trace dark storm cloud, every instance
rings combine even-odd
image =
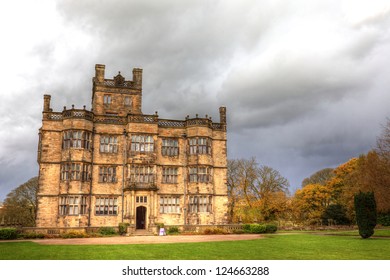
[[[161,118],[184,119],[186,115],[211,115],[215,121],[219,121],[218,106],[226,106],[228,111],[228,153],[231,158],[256,156],[259,162],[276,168],[289,179],[293,187],[299,186],[302,179],[322,168],[337,165],[374,147],[381,124],[389,114],[390,86],[387,69],[390,64],[390,9],[375,11],[370,4],[367,9],[354,10],[357,5],[343,1],[256,1],[113,1],[56,1],[55,8],[33,17],[42,20],[39,30],[28,30],[36,37],[21,36],[27,59],[11,69],[21,70],[14,74],[15,86],[2,96],[0,124],[1,134],[0,160],[2,168],[0,172],[0,200],[12,189],[37,174],[36,153],[39,128],[41,124],[42,96],[47,93],[52,94],[52,108],[57,112],[73,104],[78,108],[91,105],[91,78],[94,74],[94,64],[106,64],[106,77],[111,78],[120,71],[128,79],[132,79],[132,67],[143,67],[143,112],[149,115],[157,111]],[[27,24],[14,30],[19,32],[29,28]],[[37,7],[37,14],[43,7]]]
[[[64,14],[65,19],[71,24],[84,26],[99,38],[99,58],[111,69],[119,68],[123,70],[123,66],[132,65],[141,66],[144,70],[145,108],[154,111],[155,105],[149,105],[153,99],[157,103],[159,112],[174,117],[182,117],[187,114],[206,113],[216,111],[217,104],[215,96],[219,88],[216,82],[225,72],[236,49],[243,47],[248,48],[266,26],[261,22],[265,19],[251,14],[251,7],[241,6],[223,2],[202,2],[200,6],[198,1],[168,1],[161,5],[149,1],[133,2],[119,2],[103,7],[98,7],[94,5],[70,3],[66,1],[59,6]],[[259,27],[252,30],[256,36],[252,36],[244,26],[255,24]],[[249,14],[253,22],[243,21]],[[194,103],[205,112],[200,112],[194,108]]]

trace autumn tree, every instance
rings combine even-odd
[[[281,213],[285,211],[287,197],[289,184],[288,180],[281,175],[278,171],[270,167],[266,166],[261,166],[257,168],[257,176],[253,190],[252,190],[254,195],[259,203],[258,205],[262,214],[262,218],[266,221],[273,220],[277,218]]]
[[[370,192],[374,192],[378,212],[383,213],[390,212],[390,166],[388,162],[375,151],[370,151],[367,155],[363,155],[359,158],[358,165],[358,171],[357,173],[359,186],[358,187],[359,191]]]
[[[377,142],[377,146],[376,151],[382,158],[388,162],[390,162],[390,119],[387,119],[387,121],[386,125],[383,126],[383,129],[380,136],[378,137]]]
[[[287,180],[279,172],[272,168],[267,166],[259,166],[254,158],[248,159],[228,160],[228,181],[229,209],[230,221],[242,221],[246,222],[264,220],[272,220],[279,217],[286,205],[287,196],[289,184]],[[281,203],[276,203],[277,200]]]
[[[240,164],[239,160],[228,160],[227,165],[227,183],[228,205],[228,222],[231,223],[233,222],[234,214],[234,210],[238,203],[241,195],[240,194],[240,186],[239,173],[240,175],[239,168],[239,164]]]
[[[322,216],[325,211],[330,204],[332,196],[332,190],[327,186],[322,185],[318,184],[309,184],[301,189],[297,190],[294,196],[293,202],[293,206],[296,220],[301,222],[305,222],[311,224],[320,224],[322,221]]]
[[[326,185],[329,180],[335,175],[333,171],[335,170],[332,168],[325,168],[316,172],[309,177],[304,179],[302,182],[302,187],[304,187],[307,185],[311,184],[315,184]]]
[[[302,183],[302,189],[297,191],[294,197],[293,204],[294,213],[296,218],[302,220],[306,218],[312,221],[318,219],[322,210],[322,220],[338,220],[338,224],[356,220],[354,198],[357,193],[362,192],[370,192],[374,193],[377,207],[381,220],[385,224],[390,223],[390,118],[377,140],[377,148],[357,158],[353,158],[334,169],[323,169],[304,179]],[[327,198],[328,204],[327,208],[323,208],[323,201],[325,193]]]
[[[333,171],[334,175],[327,183],[326,185],[331,191],[332,204],[338,204],[345,209],[347,218],[351,221],[353,221],[355,216],[354,205],[354,195],[359,191],[359,187],[357,174],[358,170],[358,158],[353,158],[348,161],[340,165]]]
[[[367,160],[372,163],[374,162],[377,164],[371,164],[377,166],[376,175],[377,173],[374,184],[376,188],[375,193],[375,197],[377,201],[377,205],[379,214],[379,218],[380,222],[384,225],[390,225],[390,120],[388,117],[386,125],[384,125],[381,133],[377,140],[377,146],[374,152],[379,156],[375,157],[372,153],[370,158],[370,154],[367,155]],[[369,177],[373,179],[373,168],[371,167],[371,171]]]
[[[255,172],[257,164],[254,158],[249,159],[240,159],[228,160],[228,167],[227,182],[228,192],[229,206],[228,210],[229,216],[229,220],[232,222],[241,222],[244,218],[244,222],[247,222],[247,219],[253,219],[248,217],[257,215],[250,214],[252,206],[253,201],[250,192],[251,187],[254,183],[255,177]]]
[[[10,192],[4,201],[4,215],[8,220],[17,221],[20,225],[25,226],[35,226],[35,222],[37,210],[37,201],[38,181],[38,177],[34,177]]]

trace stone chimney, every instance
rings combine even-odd
[[[226,124],[227,120],[226,119],[226,107],[221,107],[219,108],[220,116],[220,123],[222,124]]]
[[[134,68],[133,71],[133,81],[136,88],[142,88],[142,72],[143,70],[139,68]]]
[[[105,74],[105,65],[100,64],[96,64],[95,67],[95,79],[97,83],[102,83],[104,82]]]
[[[44,97],[44,102],[43,111],[46,112],[51,111],[50,105],[51,99],[51,95],[49,95],[45,94]]]

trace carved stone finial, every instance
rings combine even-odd
[[[196,114],[196,118],[198,118],[198,114]]]
[[[119,71],[117,76],[114,77],[114,80],[115,86],[123,86],[125,82],[125,78],[121,75],[120,71]]]
[[[72,104],[72,109],[74,109],[74,104]]]

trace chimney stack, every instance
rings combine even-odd
[[[45,94],[44,97],[44,102],[43,111],[46,112],[51,111],[50,105],[51,99],[51,95],[49,95]]]
[[[220,116],[220,123],[222,124],[226,124],[227,120],[226,119],[226,107],[221,107],[219,108]]]
[[[139,68],[134,68],[133,71],[133,81],[135,85],[136,88],[140,88],[141,90],[142,86],[142,72],[143,70]]]
[[[104,82],[105,72],[105,65],[100,64],[96,64],[95,67],[95,81],[98,83],[102,83]]]

